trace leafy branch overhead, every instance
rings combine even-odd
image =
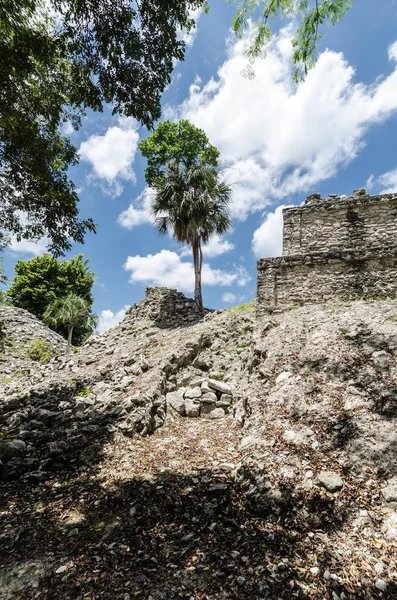
[[[253,19],[251,35],[246,53],[252,66],[247,75],[253,75],[252,64],[257,57],[265,56],[267,45],[272,36],[272,29],[269,22],[278,18],[286,17],[294,19],[295,29],[292,41],[293,49],[293,60],[296,66],[293,79],[297,82],[303,79],[314,65],[317,58],[317,47],[322,35],[321,26],[326,25],[336,25],[353,5],[353,0],[244,0],[238,6],[233,22],[233,28],[238,37],[242,37],[246,31],[250,29],[251,19]],[[237,0],[228,0],[233,4]]]
[[[78,162],[77,150],[63,132],[64,123],[70,123],[77,130],[87,109],[102,111],[105,104],[112,103],[114,113],[131,116],[149,128],[161,115],[161,94],[169,83],[175,61],[183,60],[185,45],[181,31],[194,27],[191,11],[200,7],[206,8],[205,0],[114,0],[110,3],[106,0],[4,0],[0,6],[0,52],[2,64],[0,71],[0,232],[15,234],[17,240],[47,236],[51,239],[49,249],[55,254],[61,254],[70,249],[73,241],[83,242],[86,231],[96,231],[92,219],[78,219],[78,193],[67,172]]]

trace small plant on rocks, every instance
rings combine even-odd
[[[85,388],[84,388],[76,393],[75,395],[78,397],[86,397],[93,393],[93,388],[89,387]]]
[[[29,357],[33,360],[38,361],[42,364],[48,364],[53,356],[52,347],[50,343],[44,340],[34,339],[31,343],[28,352]]]

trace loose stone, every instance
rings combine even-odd
[[[208,382],[208,386],[213,390],[219,391],[219,392],[227,394],[231,394],[232,391],[230,386],[227,383],[213,379],[209,379]]]
[[[343,487],[343,481],[341,477],[337,473],[330,471],[325,471],[320,473],[318,477],[318,481],[319,485],[323,487],[328,491],[332,493],[341,490]]]

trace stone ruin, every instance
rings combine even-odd
[[[258,273],[257,292],[257,310],[259,314],[275,307],[285,307],[336,300],[347,301],[361,299],[389,298],[397,296],[397,193],[374,196],[369,196],[365,189],[355,190],[351,197],[332,195],[323,199],[319,193],[308,196],[303,206],[283,209],[283,257],[260,259],[257,264]]]
[[[140,320],[149,321],[154,325],[162,329],[169,329],[191,325],[200,321],[202,317],[195,309],[194,300],[190,298],[185,297],[183,293],[176,291],[178,290],[164,287],[148,287],[145,291],[145,297],[139,302],[130,307],[127,311],[125,320],[127,325],[132,319],[135,323]],[[214,311],[205,308],[204,315],[208,314]]]

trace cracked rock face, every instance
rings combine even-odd
[[[7,388],[0,406],[0,424],[6,438],[0,444],[1,473],[3,478],[9,479],[22,475],[42,482],[54,472],[87,464],[99,459],[96,441],[118,436],[148,435],[176,418],[221,419],[235,410],[239,423],[243,422],[244,412],[242,401],[249,345],[255,320],[253,312],[237,315],[207,311],[207,315],[200,319],[194,310],[193,302],[174,290],[158,288],[148,290],[145,299],[130,309],[119,326],[101,335],[93,335],[77,353],[67,357],[56,354],[40,373],[35,385],[29,385],[29,378],[24,379],[20,388]],[[30,322],[27,318],[27,332],[23,333],[26,340],[30,334]],[[54,338],[51,331],[47,339]],[[42,332],[48,330],[41,324]]]

